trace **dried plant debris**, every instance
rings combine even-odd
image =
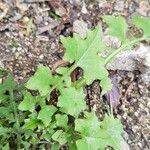
[[[110,105],[113,109],[117,108],[117,107],[120,103],[121,94],[120,91],[119,87],[119,83],[118,79],[117,74],[113,73],[115,74],[111,74],[110,77],[110,78],[112,82],[112,89],[108,92],[105,94],[107,100],[109,101]]]

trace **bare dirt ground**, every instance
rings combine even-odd
[[[80,32],[81,29],[75,26],[79,23],[85,27],[92,28],[99,22],[101,22],[101,16],[106,14],[121,15],[125,17],[130,25],[130,16],[137,15],[150,17],[150,4],[149,0],[0,0],[0,66],[3,67],[8,68],[13,71],[15,78],[18,82],[25,82],[34,72],[36,66],[41,63],[50,67],[62,58],[63,54],[63,48],[59,41],[60,36],[63,35],[67,36],[72,34],[74,32]],[[131,72],[124,70],[120,71],[116,69],[116,73],[119,79],[119,88],[121,92],[121,103],[115,111],[116,116],[121,119],[125,130],[124,138],[129,145],[131,150],[150,150],[150,84],[145,84],[141,78],[141,73],[138,71]],[[96,112],[99,115],[103,114],[107,108],[107,103],[99,97],[100,92],[97,83],[94,83],[89,89],[89,97],[92,107]],[[29,21],[32,21],[32,29],[30,29]]]

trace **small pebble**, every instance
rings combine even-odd
[[[80,37],[84,39],[86,37],[88,29],[87,24],[87,23],[81,20],[76,20],[75,22],[74,20],[73,27],[73,31],[78,34],[80,35]]]
[[[17,47],[13,47],[12,49],[12,53],[15,53],[17,49],[15,48]]]
[[[86,8],[85,3],[83,1],[83,6],[81,11],[83,14],[87,14],[88,12]]]
[[[124,9],[124,1],[120,0],[116,0],[114,8],[116,11],[123,11]]]
[[[44,57],[44,55],[42,54],[38,57],[41,59],[45,58]]]
[[[141,149],[143,147],[142,144],[143,143],[138,142],[138,145]]]
[[[17,51],[21,51],[22,49],[23,48],[19,47],[18,46]]]
[[[133,114],[137,117],[140,115],[138,114],[140,113],[136,112]]]
[[[150,108],[150,99],[147,104],[148,108]]]
[[[30,19],[26,16],[25,16],[22,21],[25,23],[27,23]]]

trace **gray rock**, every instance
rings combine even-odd
[[[123,11],[124,9],[124,1],[120,0],[116,0],[114,7],[114,10],[119,11]]]
[[[84,39],[86,36],[88,29],[87,25],[84,21],[78,20],[76,20],[73,24],[73,32],[74,32],[80,35],[80,37]]]

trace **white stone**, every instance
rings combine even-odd
[[[85,22],[80,20],[76,20],[73,24],[73,31],[76,33],[80,35],[80,37],[84,39],[86,36],[88,30],[87,23],[85,23]]]
[[[120,0],[117,0],[114,6],[114,9],[117,11],[123,11],[124,9],[124,1]]]

